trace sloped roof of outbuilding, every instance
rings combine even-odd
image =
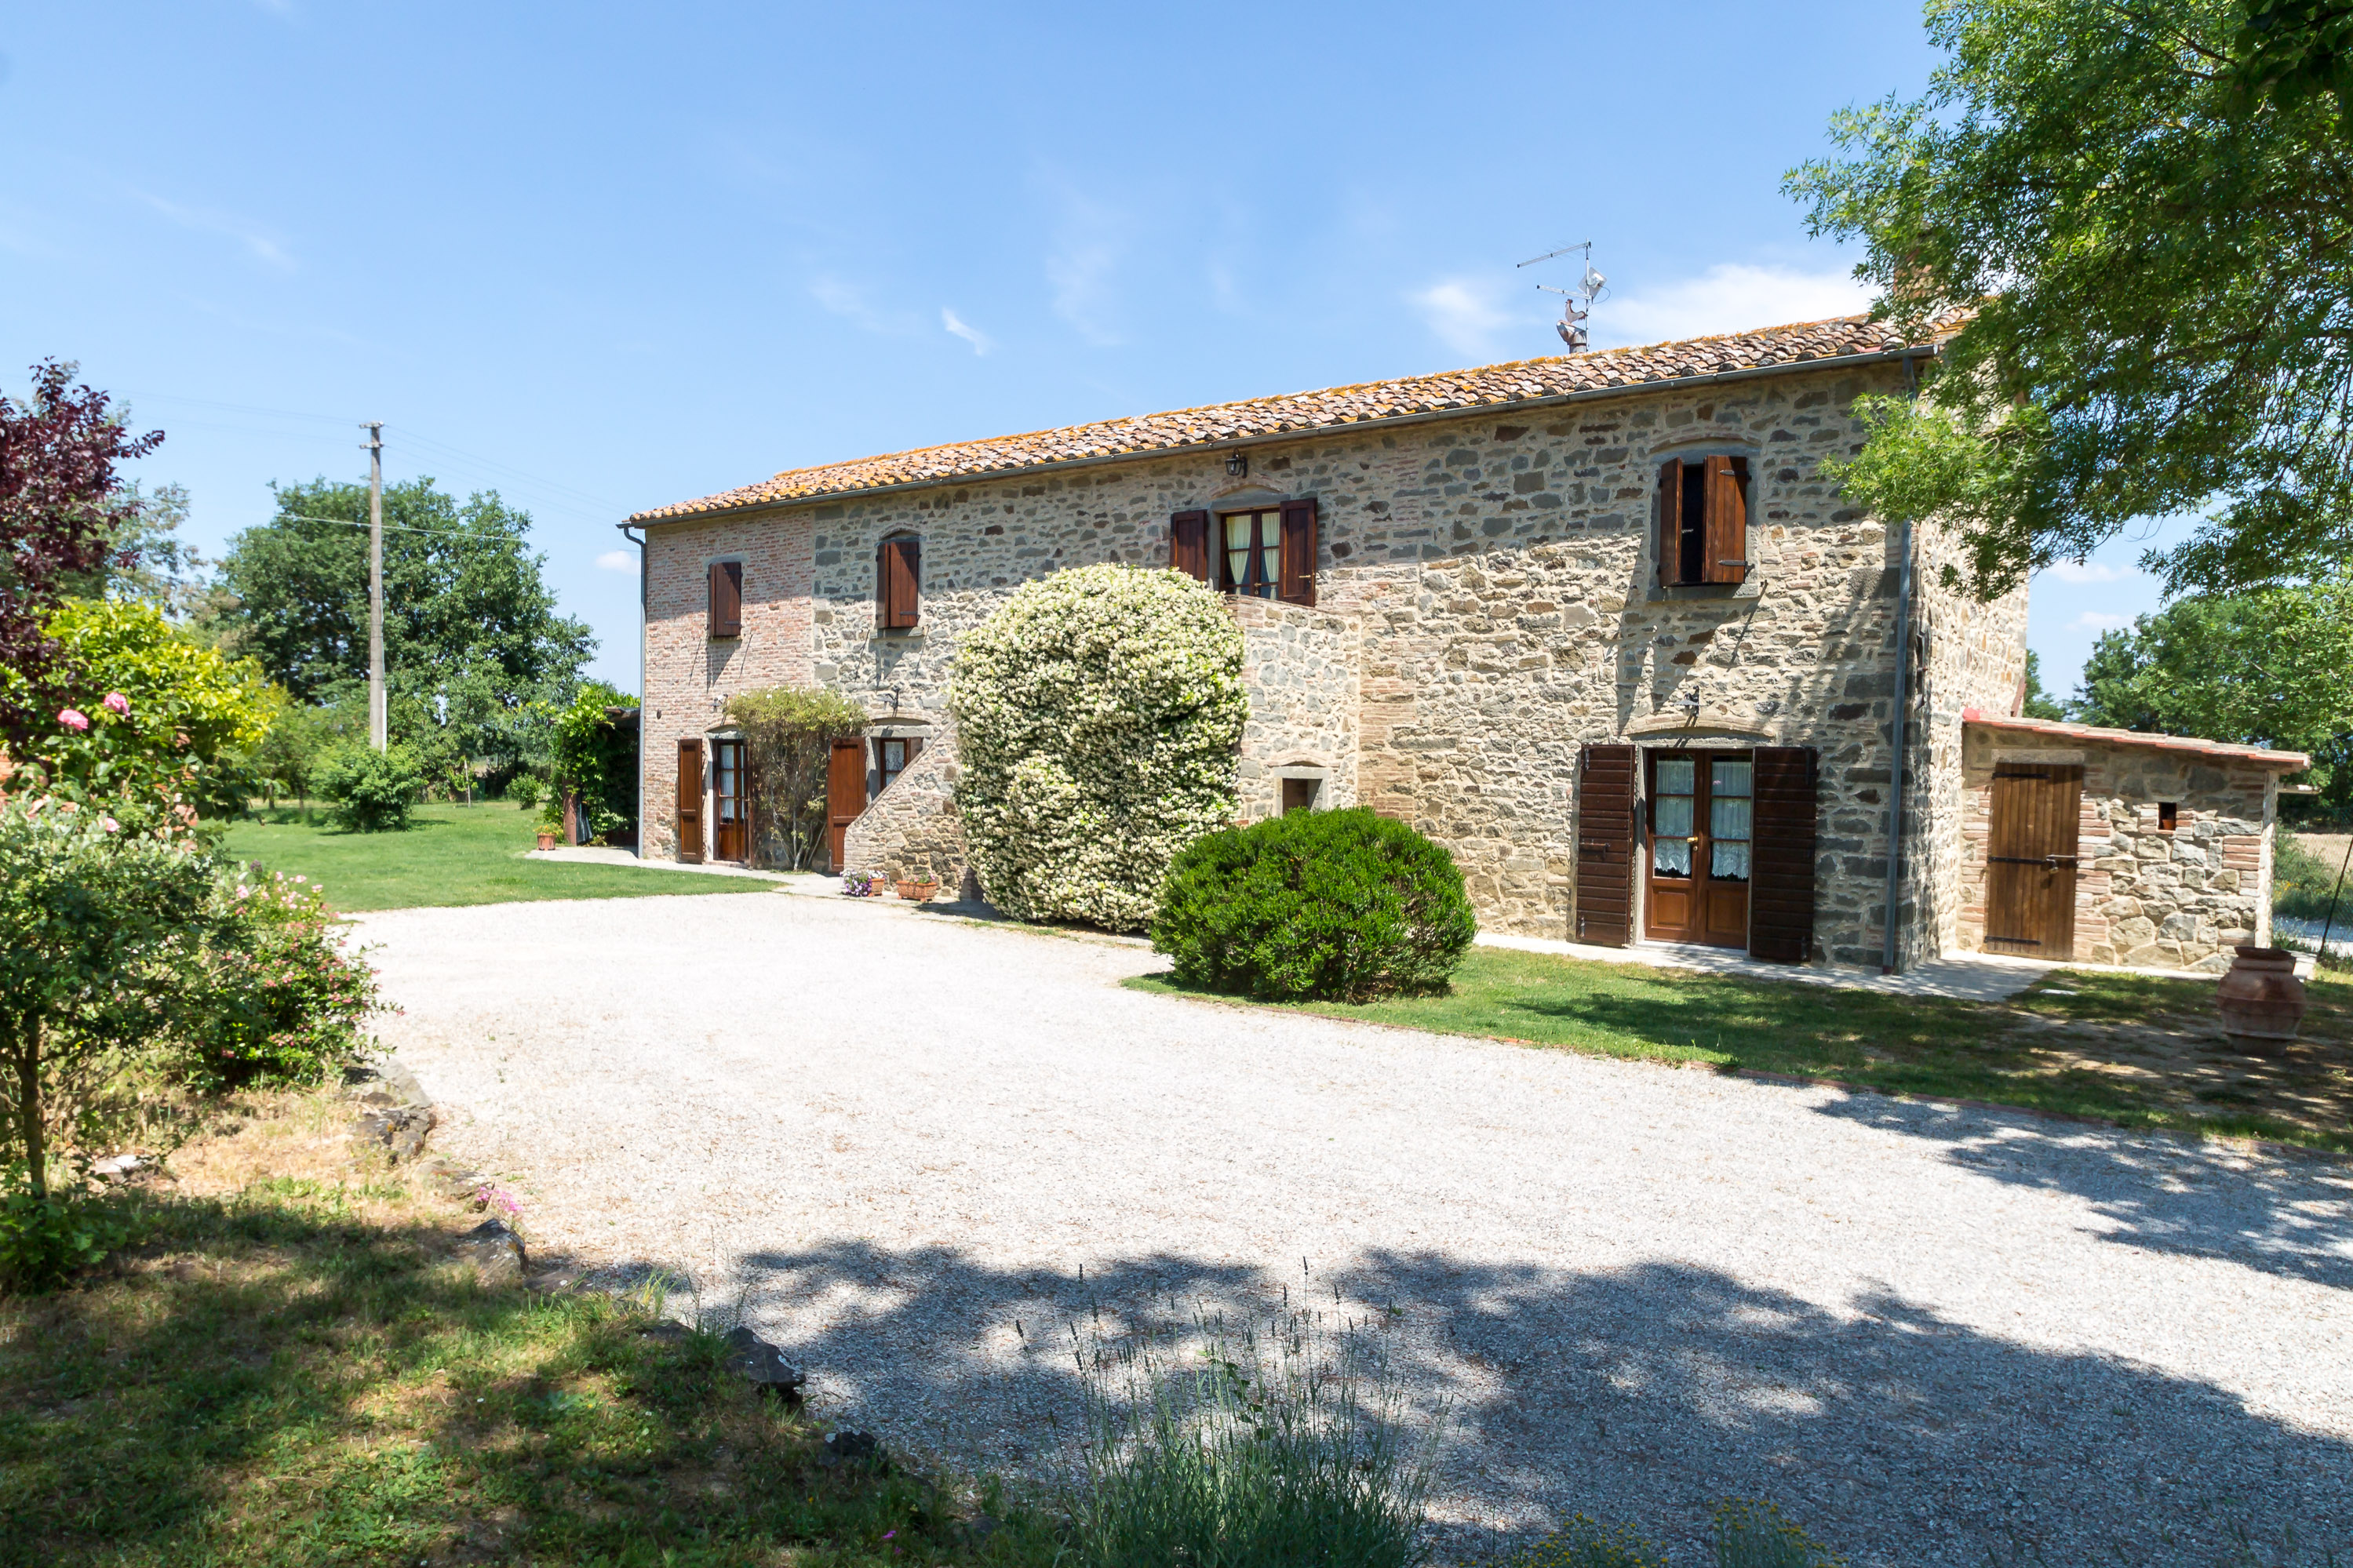
[[[1976,708],[1965,708],[1962,716],[1964,723],[2056,740],[2090,742],[2180,752],[2221,761],[2247,763],[2287,772],[2299,772],[2312,765],[2306,753],[2189,737],[2095,727],[2076,723],[2014,716],[1991,716]]]
[[[918,449],[782,472],[764,481],[636,513],[630,523],[654,523],[754,507],[795,503],[889,488],[1001,477],[1033,468],[1306,433],[1369,422],[1458,411],[1506,409],[1516,404],[1736,373],[1824,364],[1930,348],[1961,325],[1958,316],[1936,324],[1926,342],[1907,343],[1893,323],[1850,316],[1692,340],[1535,359],[1466,370],[1266,397]]]

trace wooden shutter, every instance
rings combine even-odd
[[[1663,585],[1681,584],[1681,491],[1683,469],[1681,459],[1671,459],[1661,466],[1659,483],[1659,515],[1657,542],[1659,582]]]
[[[1314,497],[1286,501],[1282,504],[1277,597],[1286,602],[1311,606],[1315,604],[1316,572],[1318,545],[1318,504]]]
[[[1209,546],[1210,515],[1206,510],[1191,510],[1173,514],[1170,521],[1171,568],[1206,584],[1211,582]]]
[[[1639,754],[1632,745],[1597,745],[1582,748],[1579,763],[1576,903],[1576,940],[1600,945],[1623,946],[1631,939],[1634,863],[1641,844],[1636,780]]]
[[[845,844],[847,828],[864,812],[867,805],[867,747],[862,737],[834,740],[828,761],[827,802],[828,849],[833,871],[838,874],[849,868],[845,865]]]
[[[877,582],[878,626],[884,629],[908,629],[918,624],[920,587],[920,541],[900,537],[883,541],[878,548]]]
[[[708,598],[709,635],[712,637],[736,637],[741,634],[742,566],[740,562],[715,562],[709,568],[709,594]]]
[[[1754,791],[1748,952],[1755,959],[1802,963],[1811,957],[1815,907],[1817,833],[1817,752],[1810,747],[1757,747],[1754,752]]]
[[[1746,493],[1747,475],[1746,458],[1736,457],[1709,457],[1705,461],[1705,479],[1703,580],[1709,583],[1740,584],[1746,576],[1747,510]]]
[[[681,739],[678,743],[677,795],[677,858],[683,862],[699,863],[703,859],[702,805],[703,801],[702,746],[700,739]]]

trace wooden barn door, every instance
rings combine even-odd
[[[703,829],[702,826],[703,776],[702,742],[698,739],[681,739],[678,743],[677,797],[677,853],[679,860],[696,864],[703,859]]]
[[[832,742],[828,772],[828,842],[832,871],[839,874],[848,870],[845,859],[846,830],[866,810],[867,763],[866,744],[862,739],[838,739]]]
[[[1998,763],[1991,793],[1985,937],[1987,950],[2064,961],[2073,958],[2079,816],[2084,774],[2083,765]]]
[[[1578,784],[1576,907],[1576,940],[1599,945],[1625,946],[1632,935],[1633,856],[1641,841],[1636,785],[1637,750],[1631,745],[1594,745],[1581,750]]]

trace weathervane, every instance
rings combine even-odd
[[[1585,324],[1594,303],[1603,295],[1607,279],[1591,266],[1591,240],[1561,247],[1518,264],[1521,268],[1575,252],[1583,252],[1585,262],[1584,273],[1577,287],[1573,289],[1538,284],[1537,289],[1564,296],[1563,317],[1556,325],[1556,331],[1571,352],[1580,352],[1589,346]]]

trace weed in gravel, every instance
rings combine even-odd
[[[1581,1513],[1572,1518],[1558,1531],[1512,1557],[1510,1568],[1666,1568],[1663,1551],[1625,1524],[1609,1528]]]
[[[1773,1503],[1752,1500],[1725,1499],[1714,1511],[1715,1553],[1718,1568],[1843,1568],[1844,1561],[1808,1535],[1800,1527],[1784,1518]]]

